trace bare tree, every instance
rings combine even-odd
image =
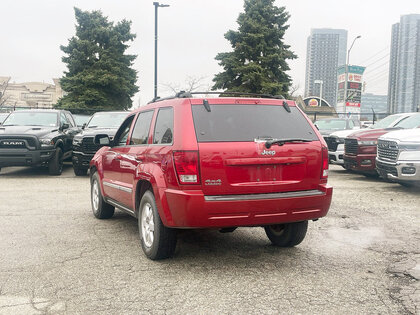
[[[289,97],[292,99],[296,99],[298,97],[297,92],[300,88],[300,84],[297,83],[297,84],[291,86],[289,90]]]
[[[178,84],[168,83],[160,84],[166,89],[164,90],[169,91],[175,94],[180,91],[191,92],[202,90],[209,91],[211,87],[211,85],[203,83],[203,81],[207,78],[204,76],[199,77],[193,76],[187,76],[183,85]]]
[[[0,107],[2,107],[9,98],[10,96],[5,94],[7,88],[10,80],[10,76],[6,81],[0,82]]]

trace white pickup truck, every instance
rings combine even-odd
[[[397,182],[404,186],[412,186],[416,185],[420,186],[420,128],[404,130],[390,132],[382,136],[378,140],[378,146],[376,162],[376,168],[381,177]]]

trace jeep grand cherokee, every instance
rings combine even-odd
[[[105,135],[95,135],[95,143],[106,145],[97,152],[90,164],[92,211],[97,218],[103,219],[112,217],[115,206],[137,218],[141,243],[145,255],[151,259],[160,259],[169,257],[173,254],[176,243],[176,228],[214,228],[231,231],[240,226],[262,226],[273,245],[289,247],[297,245],[304,239],[309,220],[315,220],[328,214],[333,189],[327,184],[328,170],[328,150],[320,133],[294,102],[279,99],[222,97],[218,98],[193,98],[189,93],[173,98],[156,101],[131,113],[122,124],[112,141]]]

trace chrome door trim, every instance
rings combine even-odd
[[[204,196],[206,201],[233,201],[254,200],[277,199],[287,198],[302,197],[313,196],[324,195],[325,193],[319,190],[307,190],[305,191],[286,192],[274,193],[255,194],[235,195],[224,195]]]
[[[104,181],[103,180],[103,185],[116,189],[129,193],[132,193],[132,188],[130,188],[120,185]]]

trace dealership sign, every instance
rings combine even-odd
[[[363,85],[363,74],[366,67],[350,65],[347,68],[347,74],[346,71],[346,67],[345,65],[338,68],[338,75],[337,98],[337,111],[343,113],[359,113],[361,104],[361,96]],[[345,86],[346,80],[346,73],[347,75],[347,86]]]

